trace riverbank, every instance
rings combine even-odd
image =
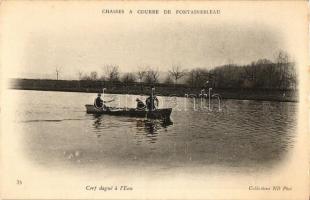
[[[152,84],[140,83],[123,83],[119,82],[115,83],[100,81],[88,81],[84,80],[80,81],[76,80],[59,80],[37,79],[10,79],[10,89],[30,90],[53,91],[76,92],[80,92],[95,93],[102,92],[102,88],[106,88],[106,93],[117,94],[125,94],[148,95],[151,90]],[[219,94],[224,99],[254,100],[275,101],[294,102],[298,102],[298,95],[296,90],[289,90],[253,89],[220,88],[212,88],[211,94]],[[176,85],[166,84],[155,84],[156,92],[157,96],[175,96],[182,97],[186,96],[193,97],[198,97],[201,92],[202,88],[195,88],[180,84]]]

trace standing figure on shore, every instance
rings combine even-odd
[[[156,109],[158,107],[159,101],[155,94],[154,93],[155,89],[156,88],[152,87],[151,95],[146,99],[146,105],[147,109],[152,111]]]

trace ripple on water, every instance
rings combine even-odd
[[[15,111],[18,117],[17,124],[23,124],[25,139],[25,148],[31,159],[40,164],[44,163],[48,166],[68,160],[81,165],[90,165],[97,163],[115,166],[128,165],[149,165],[149,163],[162,166],[213,165],[218,165],[226,167],[251,167],[256,166],[261,167],[285,158],[286,153],[294,147],[296,123],[296,103],[251,101],[222,100],[222,111],[218,111],[215,106],[212,111],[197,105],[197,111],[192,110],[193,100],[177,98],[177,102],[183,102],[179,105],[180,111],[174,110],[171,117],[171,121],[150,120],[142,118],[134,118],[99,115],[100,116],[86,114],[83,105],[93,101],[93,94],[70,93],[57,93],[33,92],[29,91],[21,93],[21,97],[27,103]],[[79,99],[73,107],[71,102],[72,98]],[[183,105],[187,105],[187,111],[184,109]],[[120,95],[120,99],[126,97]],[[31,99],[37,99],[34,103]]]

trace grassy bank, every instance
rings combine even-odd
[[[100,81],[91,81],[83,80],[79,81],[75,80],[59,80],[37,79],[11,79],[10,89],[30,90],[53,91],[83,92],[92,93],[97,93],[102,91],[102,88],[106,88],[106,93],[121,94],[127,94],[148,95],[150,92],[153,84],[139,83],[123,83],[119,82],[115,83]],[[224,99],[256,100],[277,101],[287,101],[294,102],[298,101],[298,97],[297,92],[293,90],[288,90],[254,89],[225,88],[212,88],[212,94],[218,93]],[[170,84],[155,84],[156,90],[156,94],[160,96],[175,96],[184,97],[185,95],[198,96],[201,92],[201,88],[195,88],[180,84],[176,85]]]

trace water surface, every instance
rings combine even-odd
[[[208,106],[208,100],[178,98],[158,97],[161,102],[160,107],[174,107],[171,117],[171,121],[150,120],[142,118],[136,118],[115,116],[86,114],[84,104],[91,104],[97,94],[60,92],[10,90],[10,92],[24,103],[16,106],[14,124],[22,129],[23,138],[23,149],[28,158],[35,163],[43,167],[86,167],[90,169],[94,166],[118,168],[124,166],[130,166],[141,169],[149,167],[174,168],[207,166],[214,167],[222,167],[228,170],[233,169],[248,169],[269,168],[275,166],[280,162],[284,160],[287,154],[294,146],[297,103],[237,100],[222,100],[219,110],[217,99],[211,101],[211,111]],[[107,94],[105,98],[113,98],[118,99],[110,105],[134,107],[136,95],[111,95]],[[137,96],[144,100],[145,96]]]

